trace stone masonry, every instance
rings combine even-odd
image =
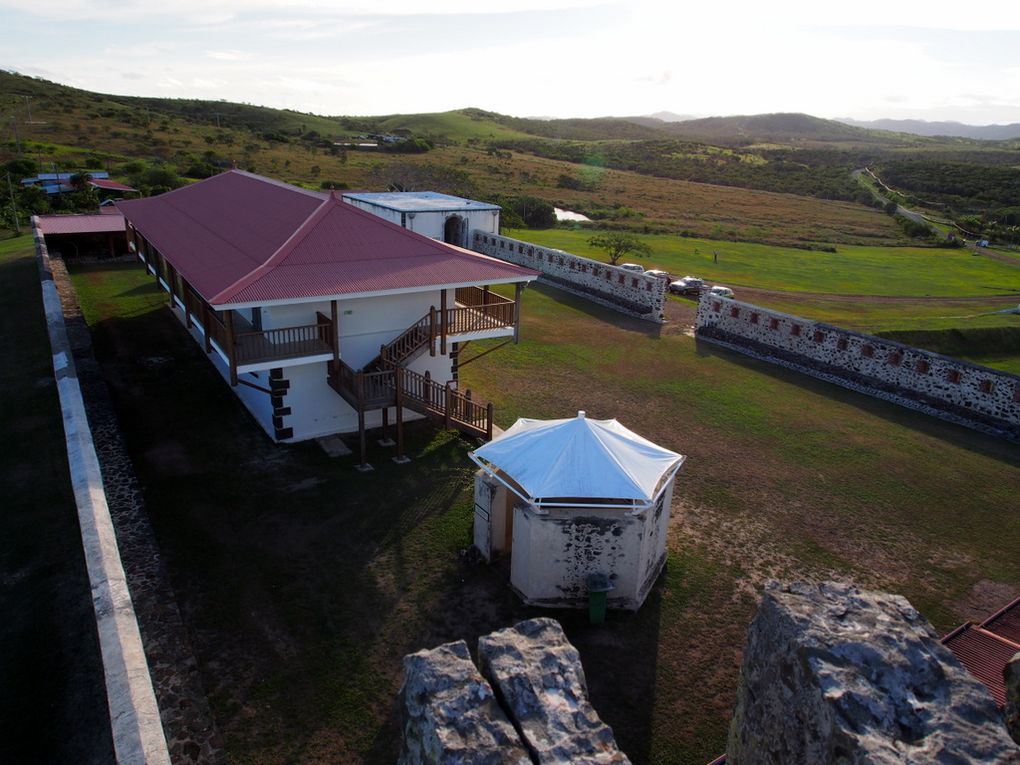
[[[487,255],[540,271],[543,275],[538,280],[629,315],[660,323],[664,321],[664,307],[667,285],[664,280],[629,271],[591,259],[574,255],[558,249],[543,247],[527,242],[474,229],[471,236],[472,249]]]
[[[478,651],[482,675],[471,661],[466,644],[462,640],[404,657],[405,678],[400,693],[402,744],[399,765],[628,765],[629,759],[618,749],[611,729],[601,721],[588,699],[586,683],[578,652],[567,640],[558,622],[547,618],[529,620],[480,638]]]
[[[1020,441],[1020,377],[877,337],[847,330],[738,301],[703,293],[698,307],[696,330],[698,339],[717,344],[803,372],[822,379],[977,429]]]
[[[727,765],[813,765],[818,762],[851,765],[897,765],[939,763],[1015,765],[1020,762],[1020,751],[1010,738],[991,695],[942,644],[929,623],[901,596],[865,591],[847,583],[781,584],[767,584],[758,613],[749,629],[726,756]]]

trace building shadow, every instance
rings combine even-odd
[[[534,290],[551,299],[625,331],[636,332],[654,338],[661,336],[663,332],[663,324],[649,320],[641,319],[625,314],[550,284],[535,282],[529,287],[529,291]],[[528,308],[525,303],[524,310]]]
[[[920,433],[1013,466],[1020,464],[1020,446],[1005,439],[988,434],[901,406],[791,369],[759,359],[698,339],[696,343],[696,354],[701,357],[715,357],[814,393],[825,396],[871,415]]]

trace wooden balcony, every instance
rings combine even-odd
[[[468,287],[456,289],[456,306],[442,311],[440,331],[445,333],[447,337],[494,330],[508,330],[516,328],[518,314],[518,304],[516,300],[505,298],[484,288]]]

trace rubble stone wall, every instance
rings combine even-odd
[[[696,332],[699,339],[725,346],[857,390],[984,431],[1020,440],[1020,377],[871,335],[859,333],[750,304],[703,293],[697,311]]]
[[[538,280],[626,314],[655,322],[663,322],[667,285],[665,281],[553,248],[544,247],[525,241],[477,230],[472,231],[471,248],[478,252],[543,272]]]

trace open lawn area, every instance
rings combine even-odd
[[[835,253],[748,243],[687,238],[671,235],[646,235],[641,237],[652,249],[651,256],[637,261],[647,268],[659,268],[680,276],[690,274],[735,288],[748,287],[801,293],[882,296],[934,296],[949,297],[1014,295],[1020,300],[1020,259],[1002,255],[1000,259],[971,254],[970,250],[909,247],[874,247],[839,245]],[[592,231],[559,229],[506,230],[506,235],[603,261],[607,260],[603,251],[588,246]]]
[[[472,466],[466,455],[471,443],[422,423],[408,428],[410,465],[395,466],[388,450],[371,446],[372,474],[354,472],[354,458],[329,459],[316,445],[275,446],[266,438],[169,311],[139,265],[83,266],[73,274],[167,565],[232,763],[393,763],[398,741],[396,697],[404,653],[463,637],[472,646],[480,634],[535,614],[557,616],[582,655],[594,704],[635,763],[702,765],[723,751],[744,635],[766,578],[845,578],[904,594],[942,630],[988,612],[1020,592],[1020,521],[1013,510],[1020,487],[1020,447],[698,343],[674,324],[660,327],[625,318],[546,287],[533,286],[524,293],[522,342],[463,367],[462,383],[496,404],[497,422],[505,428],[517,417],[566,417],[583,408],[594,418],[610,417],[689,458],[677,481],[668,568],[639,614],[612,613],[605,626],[588,626],[583,613],[522,608],[498,569],[466,562],[459,552],[470,544]]]

